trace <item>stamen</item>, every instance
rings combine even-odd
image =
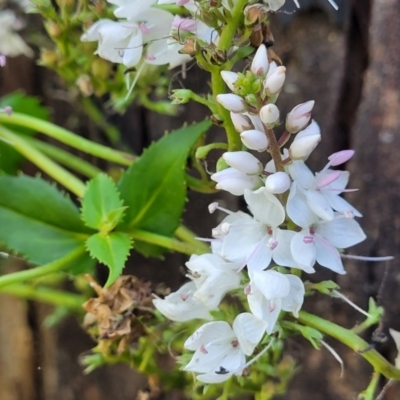
[[[390,261],[394,259],[396,257],[392,256],[372,257],[363,256],[351,255],[345,254],[341,254],[341,257],[344,258],[357,260],[368,261],[377,262],[386,261]]]
[[[13,110],[11,106],[7,106],[3,108],[0,108],[0,113],[5,113],[10,116],[13,112]]]
[[[235,348],[239,346],[239,344],[238,340],[235,340],[231,342],[232,346]]]
[[[147,56],[147,60],[151,61],[155,61],[156,60],[156,56],[149,54]]]
[[[250,295],[251,293],[251,285],[249,284],[245,286],[244,290],[244,294],[246,295]]]
[[[145,34],[149,33],[150,30],[148,28],[144,22],[143,22],[141,23],[140,23],[139,27],[141,31]]]
[[[270,238],[267,243],[267,245],[270,250],[274,250],[278,245],[278,241],[273,238]]]
[[[201,353],[206,354],[208,354],[208,351],[206,349],[204,344],[202,343],[199,349]]]
[[[189,298],[190,294],[188,293],[184,294],[180,294],[180,298],[181,296],[182,301],[185,301]]]
[[[303,242],[306,244],[310,244],[314,243],[314,237],[312,236],[307,236],[309,235],[305,236],[304,235]]]
[[[341,372],[340,377],[341,379],[344,375],[344,363],[342,359],[339,355],[332,347],[322,340],[320,342],[333,356],[339,363],[341,367]]]
[[[373,318],[372,317],[369,313],[365,311],[354,303],[349,299],[341,293],[333,289],[331,293],[332,297],[340,298],[346,302],[355,309],[361,313],[369,318]]]
[[[227,214],[233,214],[233,212],[225,208],[221,207],[220,207],[218,202],[212,202],[208,207],[209,213],[211,214],[218,210],[225,212]]]
[[[322,188],[332,183],[340,177],[341,173],[341,171],[334,171],[331,173],[329,173],[323,176],[321,177],[323,178],[317,178],[316,187],[318,188]]]
[[[1,54],[0,57],[0,67],[4,67],[6,65],[6,61],[7,59],[5,55]]]

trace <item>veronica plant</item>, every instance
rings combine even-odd
[[[270,17],[283,6],[285,0],[269,0],[261,3],[245,0],[130,0],[113,0],[106,6],[61,2],[62,13],[50,24],[54,11],[48,2],[35,4],[58,48],[54,53],[42,51],[42,63],[53,67],[70,84],[83,76],[79,68],[83,68],[95,94],[120,93],[122,75],[134,74],[125,91],[128,101],[149,92],[149,81],[162,75],[166,69],[184,65],[193,60],[210,74],[210,94],[203,96],[187,89],[173,91],[172,104],[183,104],[192,100],[208,107],[211,119],[173,131],[150,146],[140,157],[92,142],[47,121],[47,114],[17,102],[11,114],[12,98],[5,99],[0,117],[0,138],[6,147],[29,160],[79,200],[80,207],[54,186],[37,177],[13,176],[19,167],[20,157],[0,179],[0,224],[9,228],[0,232],[0,240],[7,248],[28,260],[35,268],[0,276],[0,291],[78,309],[83,304],[82,297],[70,297],[64,292],[39,286],[32,293],[30,285],[40,278],[62,271],[78,276],[86,275],[97,296],[83,303],[87,313],[83,325],[98,339],[98,346],[83,361],[88,371],[107,363],[126,362],[145,373],[158,375],[167,387],[185,387],[194,398],[218,397],[222,399],[250,393],[261,400],[283,392],[295,367],[293,360],[284,354],[284,341],[291,336],[302,335],[315,347],[326,346],[322,335],[330,335],[356,351],[372,365],[376,373],[366,393],[375,392],[379,374],[394,380],[400,380],[400,372],[358,336],[361,331],[380,321],[383,310],[371,301],[366,321],[351,331],[302,310],[304,297],[317,292],[346,299],[333,282],[308,283],[307,276],[320,266],[341,274],[346,272],[343,263],[347,249],[367,238],[357,220],[362,214],[341,196],[347,189],[349,172],[335,169],[351,159],[355,151],[345,150],[331,154],[321,171],[314,173],[305,162],[321,140],[320,127],[311,117],[314,101],[307,101],[283,116],[276,104],[285,81],[286,68],[273,59],[266,45]],[[147,256],[159,256],[169,249],[191,255],[186,265],[187,282],[173,294],[156,287],[152,298],[150,286],[134,277],[121,276],[126,260],[133,249]],[[243,196],[249,212],[231,211],[211,202],[209,211],[227,214],[222,222],[211,231],[209,238],[199,239],[179,222],[185,205],[187,187],[206,193],[222,190],[234,196]],[[89,163],[34,138],[34,131],[38,131],[74,148],[126,168],[114,179]],[[154,360],[156,351],[167,353],[172,348],[178,355],[178,363],[183,371],[163,372]],[[205,143],[204,135],[211,125],[210,121],[226,130],[226,143]],[[224,151],[210,180],[200,161],[206,159],[210,150]],[[108,279],[103,287],[90,277],[96,260],[109,268]],[[94,44],[76,66],[67,66],[82,44]],[[251,59],[243,72],[234,72],[238,60]],[[192,176],[186,168],[188,157],[197,169],[199,178]],[[117,86],[106,81],[116,71]],[[267,153],[269,161],[264,163],[257,153]],[[82,31],[69,36],[69,30],[78,27]],[[278,384],[267,378],[280,378]],[[109,63],[119,64],[113,71]]]

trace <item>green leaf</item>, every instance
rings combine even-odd
[[[131,240],[128,235],[121,232],[113,232],[108,234],[97,233],[88,238],[86,242],[86,247],[92,257],[108,267],[110,271],[108,279],[105,286],[107,287],[113,283],[121,273],[123,269],[131,248],[132,244]]]
[[[0,242],[10,249],[22,255],[31,262],[37,264],[45,264],[57,260],[84,243],[90,230],[85,227],[80,219],[79,211],[74,204],[54,187],[40,178],[33,178],[25,176],[0,176]],[[88,257],[84,257],[80,262],[86,263]]]
[[[82,207],[81,211],[83,220],[87,226],[101,231],[105,233],[109,232],[122,220],[124,213],[126,207],[123,207],[123,203],[120,198],[118,190],[113,180],[107,174],[100,174],[88,183],[82,202]]]
[[[184,127],[165,136],[148,148],[141,156],[125,173],[119,183],[120,193],[125,205],[128,206],[125,219],[122,225],[123,230],[136,228],[167,236],[171,236],[178,227],[186,199],[185,165],[190,149],[198,139],[211,125],[211,121],[204,121],[197,124]],[[147,255],[157,255],[161,254],[160,248],[136,242],[134,247]]]
[[[308,282],[306,286],[307,290],[315,290],[326,295],[331,295],[332,290],[339,290],[340,288],[335,282],[328,280],[330,281],[324,281],[317,283],[310,283]]]
[[[42,106],[36,97],[28,96],[20,92],[15,92],[0,98],[0,108],[4,108],[6,106],[11,106],[14,112],[18,112],[44,120],[49,120],[49,114],[47,108]],[[3,142],[0,142],[0,169],[8,174],[15,175],[20,167],[24,160],[24,157],[22,156],[10,146]],[[4,126],[9,127],[14,132],[19,134],[32,136],[37,133],[29,128],[12,126],[13,125],[4,124]]]

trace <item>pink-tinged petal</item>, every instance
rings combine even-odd
[[[265,187],[262,187],[257,190],[253,192],[249,190],[245,190],[244,197],[249,209],[254,216],[256,220],[264,224],[269,226],[276,227],[283,223],[285,217],[285,213],[284,208],[280,202],[273,194],[269,193]]]
[[[313,212],[321,218],[325,220],[331,221],[334,217],[334,213],[328,202],[324,196],[320,193],[316,191],[312,190],[307,190],[307,201],[309,206]]]
[[[305,189],[309,189],[309,188],[313,187],[315,180],[314,174],[312,172],[306,165],[303,161],[294,161],[286,167],[292,179],[301,187]]]
[[[288,267],[294,267],[295,263],[292,256],[291,251],[291,241],[296,232],[286,230],[276,229],[276,239],[278,242],[278,246],[272,251],[272,255],[273,259],[277,265]]]
[[[265,269],[270,265],[272,257],[272,252],[267,243],[268,237],[264,235],[264,238],[253,247],[247,255],[246,260],[247,267],[250,275],[255,271],[261,271]]]
[[[232,329],[228,323],[224,321],[217,321],[213,322],[210,322],[203,325],[198,329],[188,338],[184,344],[184,348],[190,350],[194,351],[201,348],[203,344],[209,343],[218,339],[225,338],[229,341],[231,339],[233,340],[235,337],[234,333]]]
[[[264,320],[264,312],[267,308],[267,301],[260,291],[254,286],[253,288],[250,284],[251,289],[251,293],[247,295],[247,299],[251,312],[258,318]]]
[[[233,323],[233,330],[238,340],[240,347],[244,354],[249,355],[253,354],[255,348],[258,344],[262,338],[266,330],[267,324],[266,322],[256,317],[250,313],[240,313],[235,319]]]
[[[293,182],[290,190],[286,208],[288,215],[293,221],[297,225],[303,228],[307,228],[318,220],[317,214],[313,213],[307,201],[306,197],[300,188],[298,188],[296,182]]]
[[[353,150],[345,150],[334,153],[328,157],[331,166],[335,166],[340,165],[346,162],[354,155],[355,151]]]
[[[334,210],[338,212],[343,213],[347,211],[352,211],[355,217],[362,217],[362,214],[355,208],[343,198],[337,195],[329,193],[330,194],[324,193],[324,195],[329,204]]]
[[[316,183],[317,188],[322,188],[334,182],[340,177],[341,173],[341,171],[333,171],[325,174],[321,178],[319,177],[317,178]]]
[[[244,222],[239,220],[231,224],[228,234],[223,239],[222,255],[226,260],[237,262],[244,261],[254,245],[258,243],[265,235],[265,229],[263,225],[254,220]]]
[[[339,252],[332,245],[319,235],[315,235],[316,260],[321,266],[328,268],[335,272],[339,274],[345,274],[345,272]]]
[[[269,270],[267,271],[255,272],[252,277],[251,282],[253,288],[254,284],[267,300],[286,297],[290,291],[290,282],[287,280],[286,275],[273,270]]]
[[[361,242],[367,238],[360,226],[356,221],[352,219],[340,218],[329,222],[318,224],[316,232],[328,241],[332,245],[337,248],[344,249],[355,245]]]
[[[305,238],[310,235],[308,231],[303,230],[303,231],[296,233],[293,238],[291,242],[291,251],[293,258],[298,265],[306,270],[311,268],[315,265],[316,253],[315,247],[313,243],[306,243]]]
[[[279,298],[271,300],[267,301],[267,305],[264,311],[264,315],[263,319],[267,322],[267,327],[266,332],[270,335],[273,331],[279,316],[280,312],[282,308],[281,304],[283,300]]]
[[[292,312],[295,317],[298,317],[298,313],[302,306],[304,300],[305,290],[304,284],[300,278],[294,275],[288,274],[286,276],[290,283],[291,288],[288,296],[282,299],[282,309],[288,312]]]

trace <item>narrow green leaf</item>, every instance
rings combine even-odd
[[[37,264],[45,264],[62,257],[84,243],[89,231],[83,224],[80,218],[78,209],[74,204],[54,187],[41,179],[24,176],[0,176],[0,227],[0,241],[8,248],[24,256],[31,262]]]
[[[141,156],[125,173],[119,183],[120,193],[125,205],[128,206],[125,219],[122,225],[122,229],[137,228],[168,236],[172,235],[178,227],[186,199],[185,165],[190,149],[199,138],[211,125],[210,121],[204,121],[197,124],[184,127],[165,136],[148,148]],[[149,254],[155,255],[156,251],[155,247],[136,242],[135,248]]]
[[[131,240],[128,235],[121,232],[111,232],[113,233],[105,234],[97,233],[88,238],[86,242],[86,247],[92,257],[108,267],[110,272],[106,285],[107,286],[111,285],[121,273],[123,269],[131,248],[132,244]]]
[[[110,231],[122,220],[125,208],[123,207],[123,203],[120,198],[118,190],[113,180],[107,174],[100,174],[88,183],[82,202],[82,209],[81,207],[82,218],[86,225],[94,229],[97,229],[105,233]]]

